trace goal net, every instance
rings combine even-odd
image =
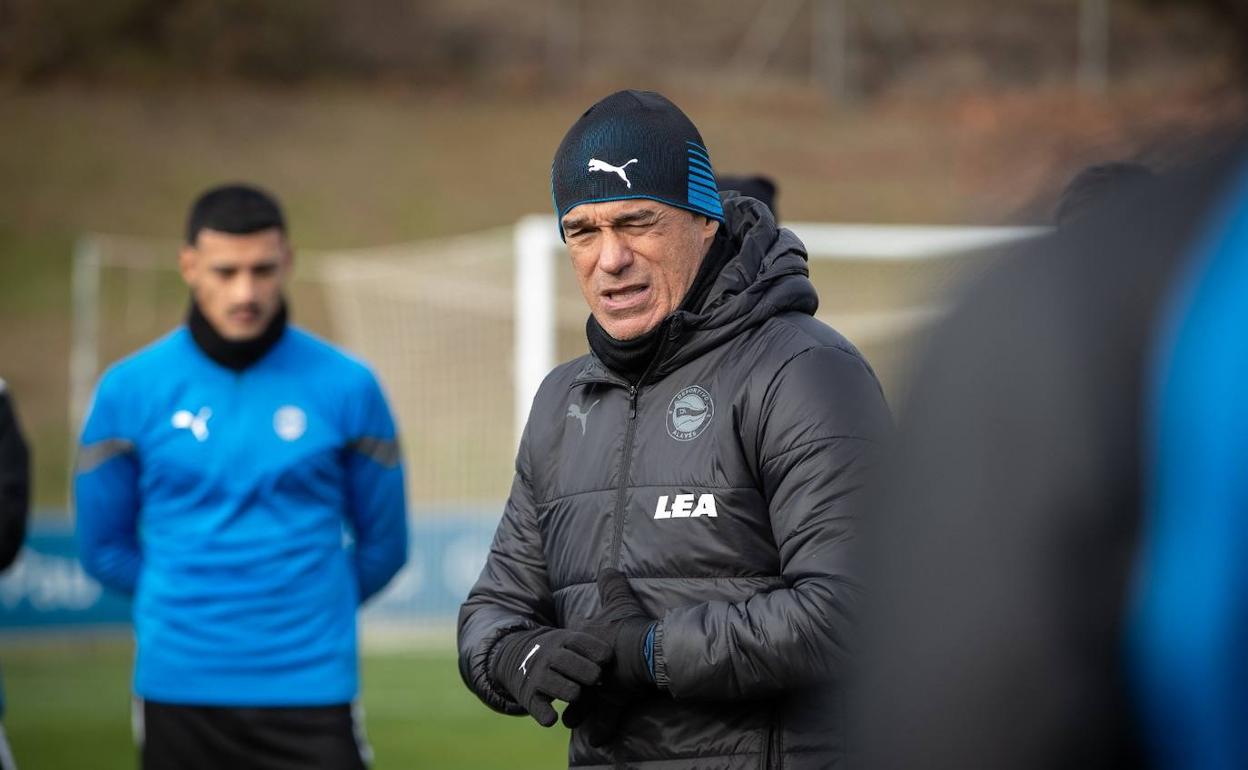
[[[400,426],[414,516],[454,514],[476,507],[496,508],[510,485],[517,437],[535,388],[551,366],[586,352],[584,325],[587,314],[551,217],[531,216],[512,226],[455,237],[364,249],[300,253],[289,293],[294,321],[358,354],[378,372]],[[990,260],[992,247],[1036,234],[1036,229],[849,225],[798,223],[789,225],[809,247],[811,278],[822,297],[819,315],[864,350],[890,393],[896,393],[908,352],[923,329],[942,312],[939,297],[949,285]],[[75,341],[72,355],[71,424],[78,425],[97,374],[108,364],[157,338],[185,317],[189,296],[176,270],[177,241],[94,234],[82,240],[75,264]]]

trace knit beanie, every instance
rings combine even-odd
[[[581,204],[641,198],[654,200],[723,222],[724,218],[714,171],[700,133],[686,115],[667,98],[655,92],[629,90],[616,92],[593,105],[574,124],[560,143],[552,165],[552,194],[560,236],[564,237],[561,219],[571,209]]]

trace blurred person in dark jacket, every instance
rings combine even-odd
[[[22,547],[25,537],[29,508],[29,450],[23,437],[6,383],[0,378],[0,572],[13,563]]]
[[[24,543],[29,512],[29,451],[22,434],[6,383],[0,378],[0,571],[7,569],[14,562]],[[1,721],[0,722],[0,770],[12,770],[16,768]],[[5,703],[2,684],[0,682],[0,720],[4,718]]]
[[[1141,163],[1125,161],[1116,161],[1091,165],[1081,170],[1067,183],[1060,196],[1054,214],[1054,222],[1058,228],[1065,228],[1082,219],[1114,199],[1130,195],[1157,181],[1157,175]]]
[[[845,338],[813,317],[819,299],[809,279],[804,246],[754,198],[719,194],[709,155],[696,128],[676,106],[656,93],[627,91],[600,100],[571,128],[556,153],[552,176],[558,224],[591,314],[586,326],[591,353],[554,369],[535,396],[517,458],[514,484],[483,572],[460,611],[460,671],[467,685],[492,709],[554,724],[553,699],[568,701],[562,719],[572,730],[568,764],[580,768],[828,768],[841,766],[845,750],[840,683],[860,585],[850,557],[862,503],[862,484],[890,421],[880,386],[865,359]]]
[[[851,710],[863,768],[1112,768],[1142,766],[1147,759],[1126,659],[1127,628],[1145,501],[1145,452],[1147,383],[1162,309],[1178,285],[1177,277],[1200,245],[1227,186],[1227,169],[1238,166],[1236,154],[1107,197],[1091,212],[1016,254],[971,289],[929,341],[913,376],[886,485],[869,517],[865,570],[871,589]]]
[[[745,197],[753,198],[764,204],[771,213],[774,220],[779,224],[780,220],[776,200],[778,196],[778,188],[774,180],[767,176],[759,174],[752,175],[723,175],[718,178],[719,188],[723,191],[734,191]]]

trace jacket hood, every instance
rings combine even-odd
[[[759,201],[730,192],[723,194],[726,233],[736,253],[720,272],[699,312],[677,311],[666,319],[667,339],[648,380],[659,379],[679,367],[780,313],[797,312],[813,316],[818,307],[818,296],[810,280],[805,245],[789,230],[779,227],[769,209]],[[586,366],[577,377],[578,381],[611,376],[605,366],[591,355]]]

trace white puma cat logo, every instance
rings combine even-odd
[[[625,182],[628,189],[631,189],[631,183],[626,174],[625,169],[628,165],[639,162],[636,158],[630,160],[618,167],[604,161],[591,158],[588,163],[588,172],[601,171],[615,173]]]
[[[195,415],[187,410],[179,410],[171,417],[171,426],[176,429],[188,429],[198,442],[205,442],[209,436],[209,432],[207,424],[212,415],[212,410],[208,407],[202,407]]]

